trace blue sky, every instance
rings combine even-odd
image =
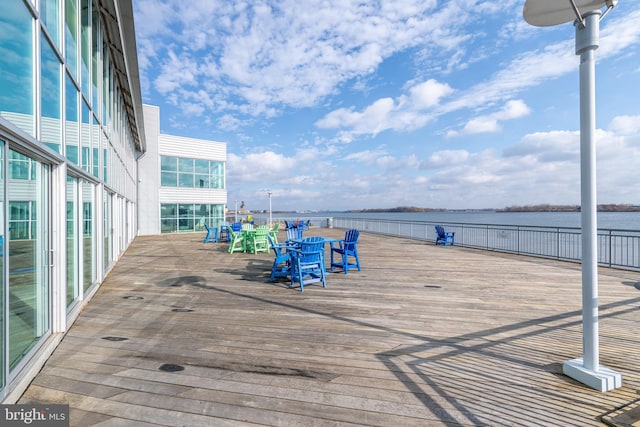
[[[471,0],[396,0],[392,1],[310,0],[257,1],[199,0],[133,0],[143,101],[160,107],[161,133],[226,142],[228,147],[227,184],[229,207],[242,200],[249,210],[268,209],[267,191],[271,191],[273,210],[339,210],[409,206],[456,209],[487,208],[540,204],[580,204],[579,93],[579,56],[575,56],[575,31],[572,23],[544,28],[529,26],[522,17],[524,0],[487,1]],[[600,22],[600,48],[596,51],[598,203],[640,203],[640,4],[634,0],[624,0]]]

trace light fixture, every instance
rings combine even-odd
[[[599,23],[603,15],[602,8],[606,7],[605,14],[617,4],[617,0],[526,0],[523,11],[524,20],[534,26],[553,26],[573,21],[575,27],[576,55],[580,55],[580,141],[581,187],[582,253],[582,306],[583,328],[583,357],[567,361],[563,365],[563,373],[597,390],[606,391],[621,387],[622,379],[620,374],[599,364],[598,307],[597,207],[596,194],[595,105],[595,51],[599,45]]]

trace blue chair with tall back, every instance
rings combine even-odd
[[[230,237],[227,231],[227,226],[228,228],[229,224],[227,221],[223,221],[220,223],[218,237],[219,241],[230,241]]]
[[[361,267],[358,254],[357,246],[359,235],[359,231],[355,229],[351,229],[346,231],[344,240],[340,240],[337,247],[331,246],[331,263],[330,261],[331,272],[335,268],[341,268],[345,274],[348,274],[349,268],[356,268],[361,272]],[[335,262],[334,259],[334,255],[337,255]],[[353,261],[349,261],[351,257]]]
[[[324,289],[326,286],[324,263],[324,238],[317,236],[312,236],[302,240],[300,247],[290,250],[291,260],[291,287],[295,286],[295,282],[299,283],[301,292],[304,292],[304,287],[314,283],[321,283]]]
[[[437,235],[436,240],[436,245],[443,245],[445,246],[450,245],[454,245],[454,238],[455,232],[445,232],[445,230],[442,226],[438,225],[435,227]]]
[[[204,224],[204,227],[207,233],[204,239],[204,243],[213,242],[218,242],[218,228],[216,227],[210,227],[206,224]]]
[[[293,245],[293,241],[297,241],[302,239],[303,237],[303,228],[294,227],[292,228],[287,228],[286,231],[286,238],[285,243],[289,245]]]
[[[271,248],[275,256],[270,277],[270,282],[274,282],[277,277],[288,277],[291,273],[291,255],[289,251],[294,248],[283,244],[278,244],[270,234],[267,237]]]

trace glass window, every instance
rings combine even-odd
[[[21,154],[14,151],[9,151],[9,180],[30,180],[34,179],[35,175],[35,171],[33,167],[33,162],[27,157]]]
[[[170,187],[177,187],[177,176],[178,160],[176,157],[166,156],[161,156],[161,186]]]
[[[177,157],[161,156],[161,170],[166,171],[176,171],[177,173]]]
[[[174,186],[196,188],[224,188],[224,162],[203,160],[204,159],[177,158],[169,156],[161,156],[161,186],[176,187]],[[178,170],[178,175],[174,172]]]
[[[209,176],[209,161],[200,159],[195,159],[195,170],[194,183],[196,188],[208,188],[210,183]]]
[[[100,127],[97,120],[94,115],[93,120],[92,143],[92,157],[91,161],[92,167],[92,173],[94,177],[99,178],[100,166],[99,160],[100,133]]]
[[[9,276],[9,311],[8,315],[9,329],[9,368],[15,367],[29,351],[50,328],[49,313],[50,302],[49,293],[49,263],[48,256],[50,247],[48,238],[49,198],[49,188],[48,184],[49,170],[48,166],[19,153],[10,151],[9,164],[20,163],[16,169],[23,170],[26,163],[30,178],[29,186],[23,183],[9,184],[9,189],[20,187],[20,191],[8,193],[9,205],[9,220],[10,230],[9,237],[11,250],[8,255],[11,268]]]
[[[100,78],[100,62],[99,64],[101,50],[98,36],[100,32],[100,19],[98,7],[96,0],[94,0],[92,4],[92,37],[91,35],[92,43],[92,65],[91,69],[92,75],[92,106],[99,119],[101,118],[100,113],[98,82]]]
[[[65,61],[73,77],[77,79],[78,55],[77,51],[78,47],[78,7],[77,0],[65,0]]]
[[[83,226],[82,235],[82,256],[83,264],[82,268],[83,272],[83,289],[85,292],[92,287],[96,280],[96,251],[94,215],[95,210],[94,205],[94,197],[95,189],[92,183],[82,180],[82,209],[83,215],[82,222]]]
[[[108,184],[110,183],[110,176],[108,173],[108,169],[110,165],[109,160],[109,149],[104,147],[103,152],[103,181]],[[105,140],[105,145],[107,145],[106,138]]]
[[[209,161],[200,159],[196,159],[195,162],[195,173],[200,174],[204,174],[208,175],[209,173]]]
[[[60,48],[60,0],[40,0],[40,16],[46,27],[47,32],[57,47]]]
[[[43,35],[41,37],[41,89],[40,93],[41,101],[41,141],[57,152],[61,154],[61,95],[62,89],[60,69],[61,71],[61,64],[52,47]]]
[[[110,90],[109,79],[109,68],[110,58],[107,45],[103,42],[102,81],[102,124],[107,128],[110,124],[110,112],[107,106],[109,99],[108,95]]]
[[[177,173],[175,172],[161,172],[161,186],[170,187],[177,187]]]
[[[0,339],[2,351],[0,351],[0,390],[5,386],[5,353],[4,349],[5,337],[5,320],[6,316],[5,307],[5,294],[6,290],[5,275],[5,260],[8,255],[7,244],[8,239],[5,233],[6,229],[5,224],[6,224],[4,214],[4,205],[6,201],[5,186],[5,168],[4,166],[6,141],[0,140],[0,217],[0,301],[3,301],[0,304]]]
[[[0,16],[0,55],[3,59],[0,63],[0,116],[10,121],[35,138],[34,107],[33,96],[34,92],[33,53],[33,18],[22,2],[12,1],[3,1]]]
[[[161,233],[172,233],[177,231],[177,204],[162,204],[160,213],[161,219]]]
[[[91,31],[90,24],[91,20],[90,19],[89,0],[81,0],[81,59],[80,63],[81,67],[81,83],[82,91],[86,98],[90,100],[90,90],[89,67],[91,59],[91,42],[90,37]]]
[[[194,187],[194,177],[193,173],[180,173],[178,179],[179,179],[178,186],[181,187]]]
[[[224,163],[217,161],[210,161],[210,184],[211,188],[215,188],[224,189]]]
[[[78,221],[78,182],[77,178],[68,176],[66,186],[66,222],[67,226],[66,235],[67,266],[66,265],[67,279],[67,287],[66,298],[67,306],[71,305],[80,295],[79,286],[79,245],[80,245]]]
[[[76,87],[69,76],[65,72],[65,116],[65,154],[68,160],[74,164],[79,165],[79,155],[78,148],[79,130],[78,107],[78,91]]]
[[[84,102],[82,102],[82,121],[81,144],[81,166],[84,171],[91,173],[91,158],[92,160],[91,151],[92,138],[91,115],[88,105]]]
[[[194,206],[191,204],[179,204],[178,232],[189,232],[193,231],[194,227]]]
[[[105,191],[103,198],[103,247],[103,270],[105,274],[112,263],[112,227],[111,223],[112,207],[112,194]]]
[[[220,223],[224,220],[224,205],[196,204],[161,204],[161,233],[189,232],[202,231],[205,223],[213,227],[219,227]]]
[[[178,166],[180,174],[184,173],[188,173],[193,174],[194,172],[194,159],[184,158],[179,158],[178,161]]]

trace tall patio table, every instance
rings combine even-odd
[[[242,229],[241,231],[243,238],[243,252],[247,252],[251,250],[252,241],[253,241],[256,231],[255,229]]]
[[[321,236],[323,240],[323,248],[326,252],[327,247],[326,244],[329,244],[329,251],[331,251],[331,247],[332,249],[334,243],[337,243],[341,241],[340,239],[330,238]],[[329,271],[327,271],[326,264],[328,258],[323,254],[324,261],[323,263],[323,267],[325,271],[325,274],[329,274]],[[290,241],[299,246],[304,239],[305,238],[300,238],[302,239],[293,239]]]

